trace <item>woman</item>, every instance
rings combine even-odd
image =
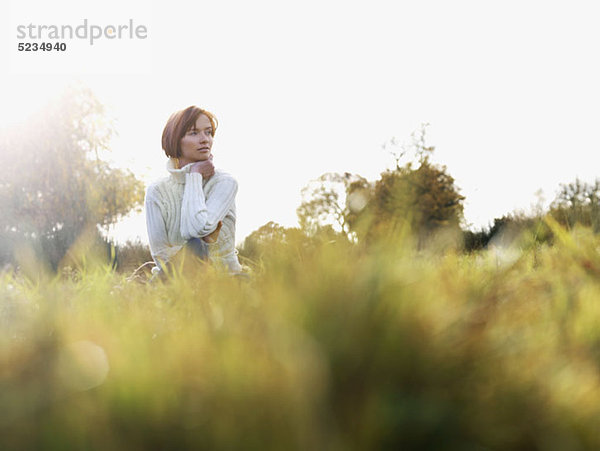
[[[186,245],[198,255],[203,257],[233,273],[239,273],[241,269],[235,248],[235,196],[237,192],[237,182],[233,177],[214,168],[212,161],[212,144],[217,125],[216,118],[210,113],[195,106],[191,106],[172,115],[167,122],[162,134],[162,147],[168,159],[167,166],[169,176],[153,183],[147,188],[145,200],[146,219],[151,253],[157,266],[153,273],[163,273],[168,262]]]

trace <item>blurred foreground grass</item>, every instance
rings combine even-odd
[[[177,277],[167,283],[139,284],[103,268],[30,280],[6,273],[0,282],[0,449],[424,449],[484,450],[488,449],[567,450],[600,448],[600,240],[584,228],[568,233],[557,229],[555,245],[510,252],[497,250],[467,256],[454,252],[415,251],[406,237],[366,249],[349,243],[330,242],[308,247],[296,242],[274,246],[248,280],[231,278],[207,269],[187,278]]]

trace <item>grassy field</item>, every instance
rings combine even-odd
[[[416,250],[407,236],[366,248],[338,241],[308,246],[292,242],[273,247],[254,267],[250,279],[231,278],[209,268],[164,282],[148,284],[130,281],[102,266],[28,278],[5,272],[0,284],[0,449],[130,449],[328,449],[574,450],[600,449],[600,240],[584,228],[566,232],[554,225],[555,245],[490,250],[470,255],[450,250]]]

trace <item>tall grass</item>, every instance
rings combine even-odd
[[[567,232],[551,222],[556,239],[553,246],[536,246],[510,253],[499,249],[466,256],[452,251],[417,251],[407,235],[368,248],[342,241],[305,245],[301,242],[274,244],[248,279],[232,278],[207,267],[160,282],[142,285],[102,267],[28,279],[6,272],[0,284],[0,449],[406,449],[533,449],[554,450],[597,449],[600,445],[600,263],[598,238],[585,228]]]

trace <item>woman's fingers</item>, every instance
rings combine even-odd
[[[214,166],[211,160],[207,160],[199,162],[193,164],[192,171],[197,172],[202,174],[203,178],[209,178],[213,176],[215,172]]]

